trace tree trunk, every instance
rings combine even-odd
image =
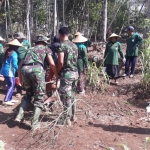
[[[80,21],[81,19],[80,24],[80,31],[82,31],[84,22],[84,18],[83,20],[84,16],[84,11],[86,3],[86,0],[84,0],[81,12],[82,12],[81,18]]]
[[[6,37],[8,40],[8,31],[7,18],[7,13],[6,9],[7,5],[7,0],[5,0],[5,2],[4,11],[6,15],[5,22],[6,33]]]
[[[107,27],[107,3],[108,5],[107,0],[104,1],[103,10],[103,34],[102,39],[105,43],[106,41]]]
[[[26,17],[27,27],[27,39],[31,45],[31,37],[30,24],[30,11],[31,7],[30,0],[27,0],[27,13]]]
[[[90,31],[89,26],[90,28],[89,22],[90,24],[90,17],[89,16],[90,12],[89,14],[90,6],[90,2],[91,4],[90,0],[89,0],[88,4],[87,17],[88,15],[87,22],[87,26],[88,30],[87,34],[86,34],[89,39],[89,33]]]
[[[65,10],[64,6],[65,4],[64,0],[63,1],[63,26],[65,26]]]
[[[121,3],[118,8],[116,12],[116,9],[113,16],[113,20],[112,18],[110,25],[108,26],[108,30],[110,28],[116,18],[117,15],[121,7],[124,3],[126,0],[123,2],[119,2]]]
[[[51,26],[50,28],[51,24],[51,11],[50,0],[48,0],[48,33],[50,36],[50,32]]]
[[[33,0],[30,0],[30,12],[29,16],[30,20],[29,23],[30,21],[30,42],[32,43],[33,29],[34,25],[33,16]]]
[[[150,0],[148,0],[148,14],[147,18],[150,19]]]
[[[57,0],[54,0],[54,37],[57,33]]]
[[[125,23],[123,23],[121,28],[119,34],[120,35],[124,27]],[[126,10],[123,16],[123,22],[125,22],[125,17],[127,13],[127,12]]]
[[[8,15],[10,26],[10,32],[13,39],[13,28],[11,18],[10,11],[10,7],[9,0],[7,0],[8,11]]]

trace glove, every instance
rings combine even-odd
[[[136,45],[131,49],[135,51],[137,47],[137,45]]]
[[[127,59],[123,58],[123,62],[125,65],[126,60]]]

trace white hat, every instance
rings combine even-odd
[[[22,32],[18,32],[16,35],[16,38],[19,39],[26,39],[26,38]]]
[[[11,45],[22,47],[21,46],[23,45],[16,39],[15,39],[10,42],[6,44]]]
[[[72,42],[77,43],[82,43],[88,41],[88,39],[83,36],[80,34],[76,36],[72,41]]]
[[[0,35],[0,41],[5,41],[5,39],[3,39]]]
[[[111,39],[109,38],[116,37],[117,37],[117,39],[121,38],[122,37],[114,33],[112,33],[108,38],[109,41]]]

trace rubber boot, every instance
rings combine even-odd
[[[22,120],[24,116],[24,112],[25,112],[28,106],[29,102],[25,99],[23,99],[20,106],[18,114],[15,120],[16,121],[21,122],[21,120]]]
[[[64,115],[65,123],[65,125],[71,126],[71,120],[70,120],[72,115],[72,111],[71,104],[72,106],[71,101],[69,101],[65,104],[64,109],[64,111],[66,111]]]
[[[31,122],[31,126],[32,130],[36,130],[36,129],[40,128],[39,119],[41,112],[41,108],[35,106],[33,112],[33,117]]]
[[[76,120],[77,122],[77,119],[75,115],[76,109],[76,102],[75,101],[71,102],[73,103],[72,108],[72,115],[70,120],[75,122]]]

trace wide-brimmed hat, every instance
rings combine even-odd
[[[0,35],[0,41],[5,41],[5,39],[3,39]]]
[[[15,34],[15,37],[18,39],[25,39],[27,37],[21,32],[19,32]]]
[[[39,42],[43,42],[47,44],[49,44],[47,41],[50,39],[45,36],[41,35],[39,36],[38,37],[38,38],[36,42],[35,43]]]
[[[122,37],[114,33],[112,33],[108,38],[109,41],[112,37],[116,37],[118,39]]]
[[[72,42],[77,43],[82,43],[87,41],[89,40],[80,34],[79,35],[75,37],[72,41]]]
[[[23,45],[16,39],[15,39],[10,42],[6,44],[9,45],[17,46],[21,47]]]
[[[75,36],[77,36],[82,33],[79,32],[77,32],[76,31]]]

